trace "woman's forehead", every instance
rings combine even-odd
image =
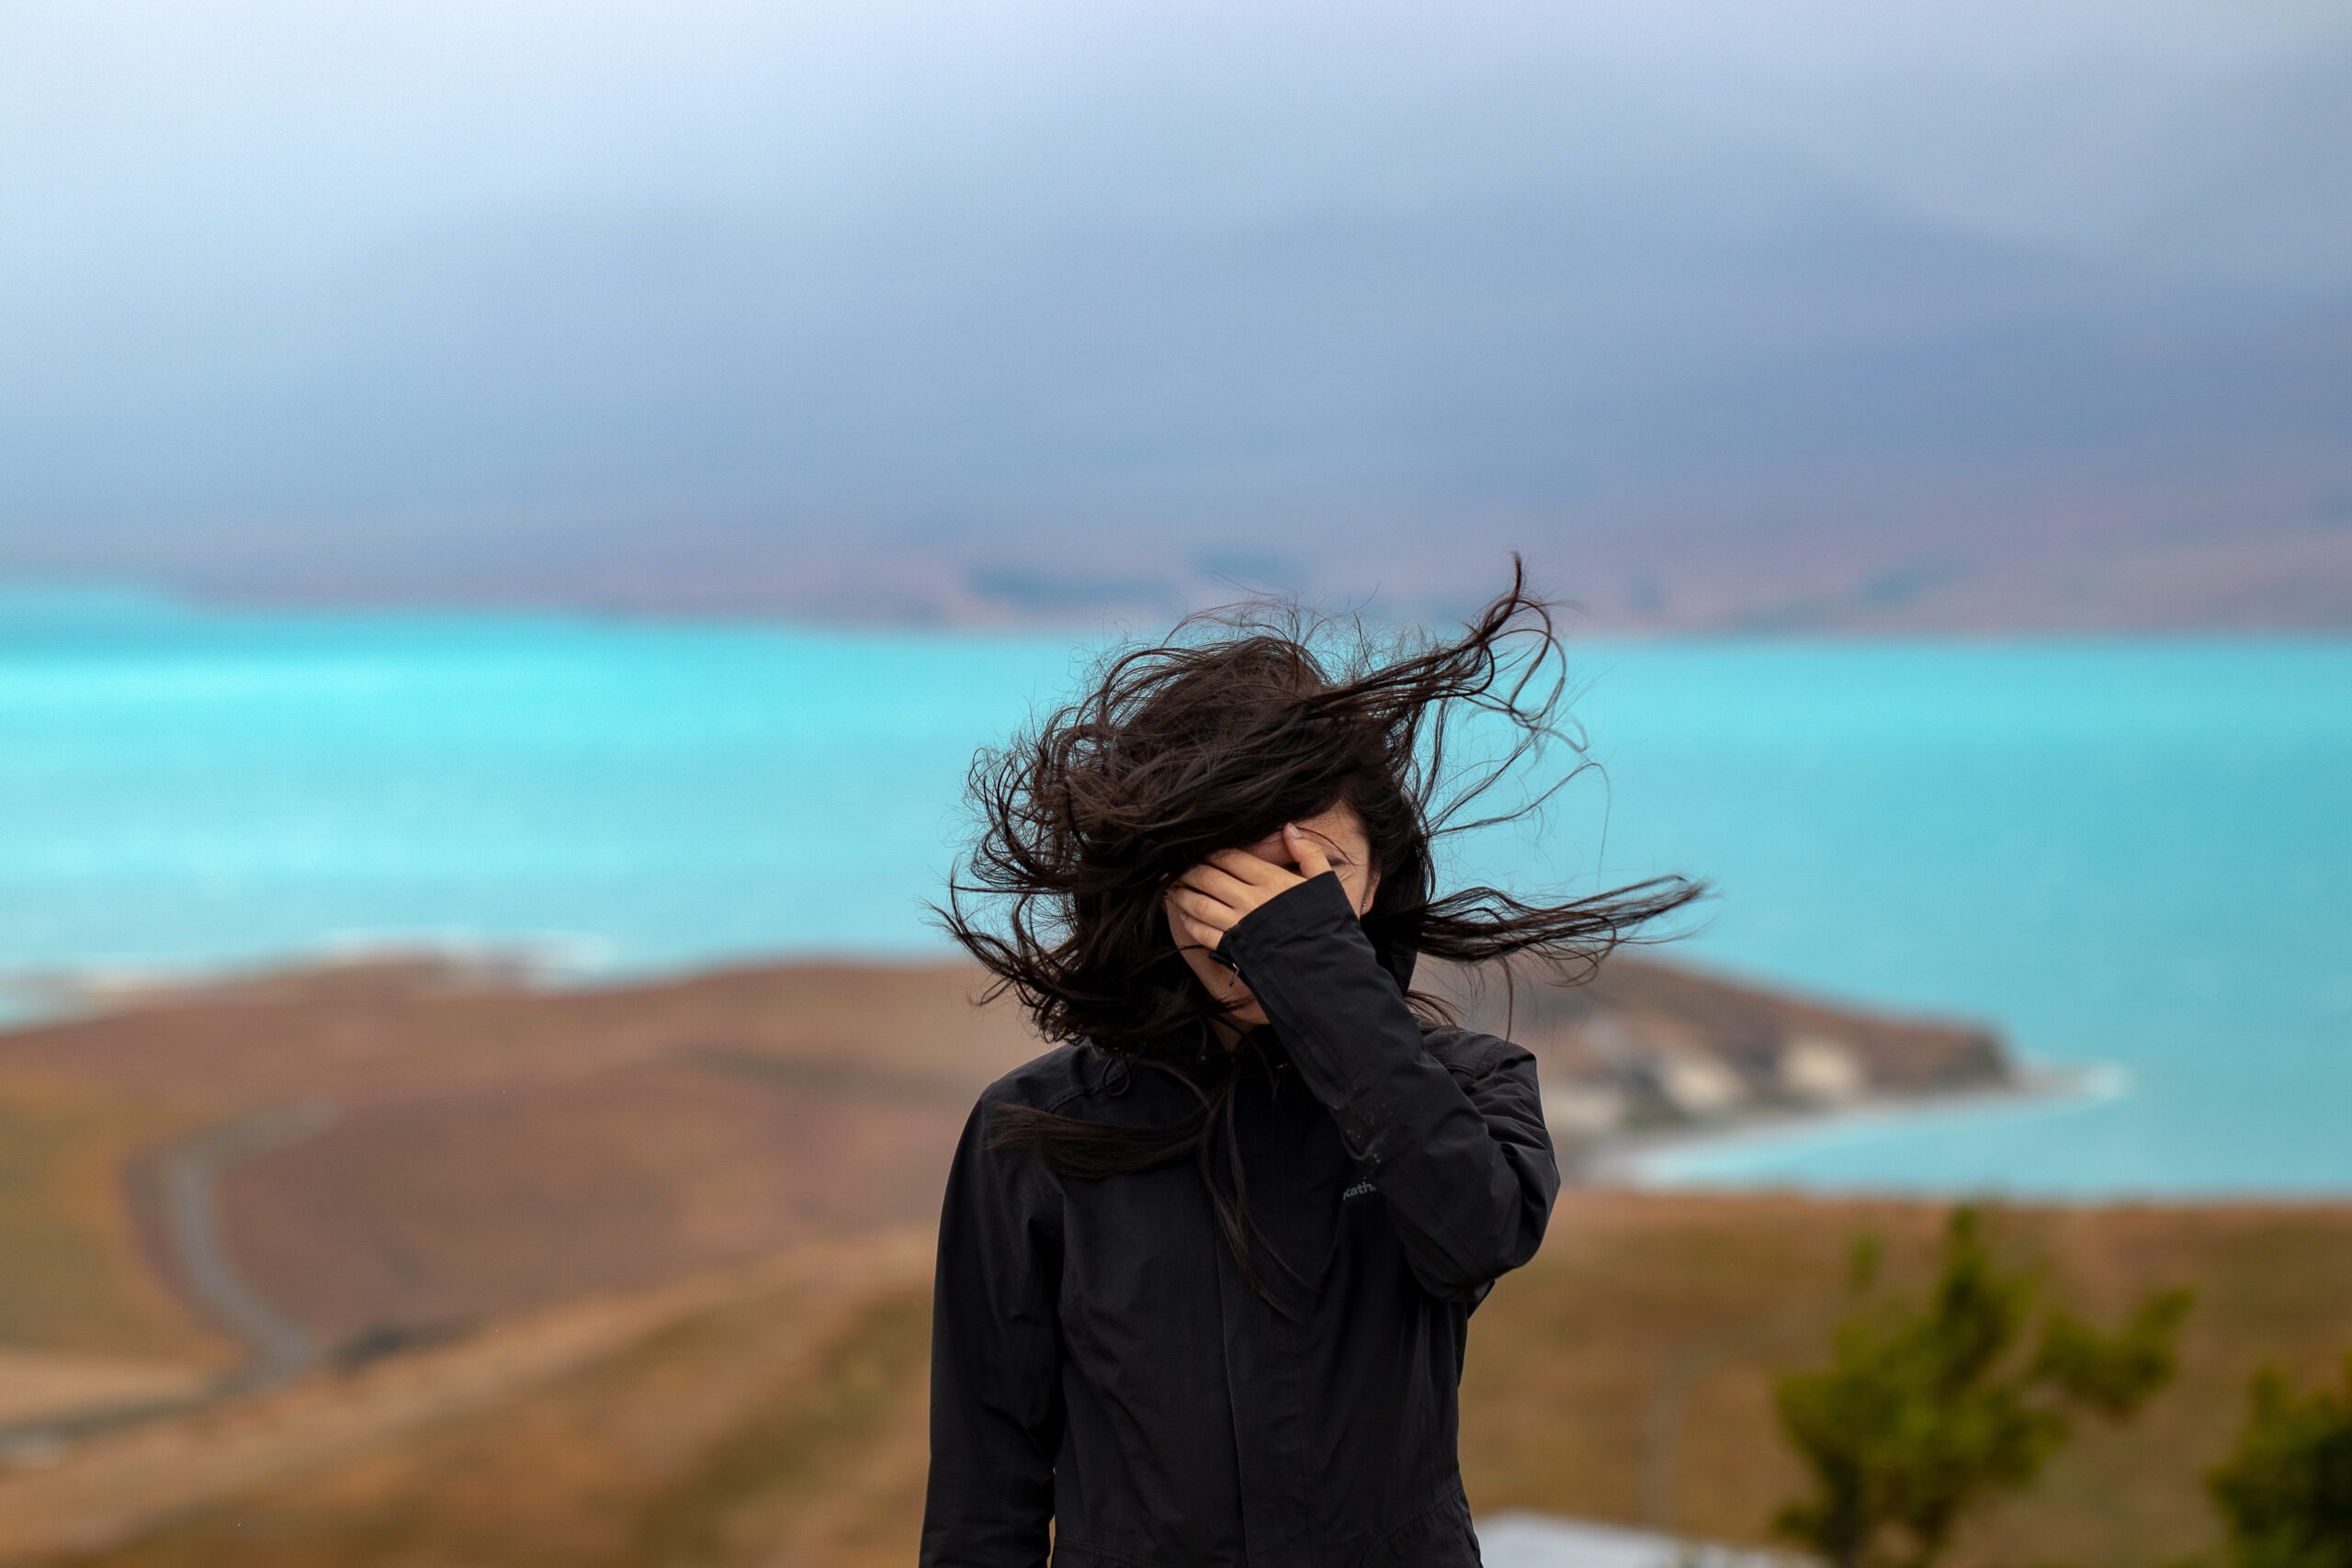
[[[1365,840],[1361,823],[1353,810],[1343,803],[1319,814],[1296,819],[1308,837],[1329,851],[1352,855],[1364,849]],[[1269,858],[1283,859],[1282,829],[1278,827],[1248,848]]]

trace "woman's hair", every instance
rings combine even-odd
[[[1253,1258],[1240,1158],[1231,1126],[1236,1072],[1214,1045],[1212,1020],[1230,1006],[1201,986],[1169,930],[1162,898],[1172,879],[1219,849],[1254,844],[1290,821],[1347,804],[1363,824],[1378,885],[1361,921],[1376,952],[1477,964],[1524,952],[1583,965],[1582,980],[1635,928],[1708,893],[1708,884],[1664,875],[1566,903],[1528,904],[1490,886],[1438,894],[1432,884],[1434,840],[1519,814],[1454,820],[1527,754],[1563,736],[1554,719],[1566,672],[1533,702],[1528,690],[1556,644],[1547,604],[1524,591],[1524,567],[1514,551],[1512,583],[1452,640],[1408,632],[1376,639],[1356,620],[1352,645],[1317,653],[1322,621],[1290,601],[1259,599],[1185,615],[1164,642],[1103,653],[1077,697],[1005,745],[978,753],[967,782],[982,826],[967,861],[969,883],[949,882],[949,907],[927,906],[995,977],[980,1002],[1013,989],[1047,1042],[1087,1041],[1118,1063],[1171,1074],[1196,1097],[1196,1110],[1173,1124],[1132,1125],[1067,1117],[1012,1102],[997,1105],[991,1147],[1031,1147],[1065,1176],[1093,1179],[1195,1159],[1246,1278],[1273,1305]],[[1490,712],[1512,738],[1505,755],[1467,783],[1449,774],[1451,722],[1462,710]],[[1458,1023],[1443,998],[1408,987],[1404,999],[1427,1029]],[[983,893],[999,908],[995,930],[968,919],[956,894]],[[1510,637],[1533,637],[1533,658],[1512,678],[1500,651]]]

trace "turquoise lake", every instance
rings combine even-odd
[[[2107,1065],[2104,1093],[1845,1123],[1692,1149],[1660,1165],[1660,1180],[2065,1195],[2352,1192],[2352,641],[2296,639],[1750,640],[1609,643],[1569,634],[1566,649],[1584,757],[1556,750],[1514,774],[1533,789],[1589,761],[1537,817],[1456,847],[1452,870],[1525,892],[1582,893],[1672,871],[1712,879],[1717,894],[1674,922],[1687,936],[1655,951],[1829,998],[1984,1020],[2027,1062]],[[940,897],[964,825],[960,788],[973,751],[1063,695],[1093,645],[1069,635],[865,631],[532,614],[230,611],[128,591],[0,591],[0,991],[24,1014],[43,974],[198,969],[409,941],[543,951],[589,982],[781,954],[951,952],[921,904]]]

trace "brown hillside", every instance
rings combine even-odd
[[[605,1288],[639,1285],[821,1237],[933,1219],[948,1150],[980,1086],[1041,1049],[1011,1000],[974,1007],[986,976],[970,964],[776,964],[595,989],[538,991],[502,975],[423,962],[388,961],[170,988],[122,998],[119,1010],[0,1035],[0,1081],[40,1077],[96,1103],[170,1104],[175,1119],[71,1156],[85,1169],[119,1166],[135,1211],[130,1223],[93,1211],[66,1226],[84,1253],[132,1284],[171,1281],[201,1325],[234,1327],[209,1305],[166,1193],[196,1137],[307,1106],[322,1111],[314,1124],[205,1159],[223,1261],[274,1314],[328,1348],[368,1338],[447,1331]],[[1883,1019],[1774,996],[1621,953],[1584,987],[1522,984],[1510,1011],[1498,986],[1473,992],[1438,965],[1430,977],[1466,1000],[1466,1021],[1528,1042],[1562,1104],[1573,1078],[1615,1073],[1630,1080],[1657,1054],[1705,1052],[1735,1070],[1769,1080],[1774,1053],[1800,1035],[1837,1041],[1902,1091],[1998,1075],[2000,1053],[1987,1034],[1942,1022]],[[127,1304],[96,1317],[22,1284],[0,1287],[0,1324],[16,1317],[23,1343],[147,1354],[160,1346],[153,1331],[90,1343],[92,1325],[131,1321]],[[183,1321],[191,1344],[219,1342]]]
[[[612,1568],[659,1562],[863,1568],[911,1561],[923,1479],[929,1233],[916,1228],[865,1242],[827,1243],[661,1288],[508,1320],[494,1332],[304,1382],[246,1405],[93,1439],[51,1467],[0,1480],[0,1560],[45,1568],[188,1568],[232,1560],[252,1568]],[[1510,1505],[1750,1539],[1794,1478],[1770,1421],[1770,1377],[1819,1357],[1840,1301],[1848,1246],[1867,1230],[1888,1238],[1891,1282],[1916,1286],[1928,1268],[1944,1209],[1932,1203],[1570,1190],[1537,1259],[1503,1281],[1473,1320],[1462,1442],[1468,1488],[1481,1515]],[[2352,1204],[2007,1209],[1992,1232],[2013,1257],[2041,1260],[2066,1300],[2095,1314],[2118,1310],[2139,1291],[2183,1281],[2199,1287],[2181,1380],[2131,1427],[2087,1427],[2037,1491],[1964,1540],[1953,1568],[2046,1561],[2119,1568],[2177,1555],[2211,1539],[2197,1474],[2235,1433],[2247,1371],[2272,1359],[2315,1379],[2352,1335]]]

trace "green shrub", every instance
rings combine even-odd
[[[2118,1420],[2132,1414],[2175,1373],[2177,1329],[2193,1294],[2178,1289],[2153,1293],[2114,1332],[2105,1334],[2062,1310],[2041,1311],[2041,1284],[2031,1273],[1998,1268],[1984,1241],[1978,1208],[1963,1203],[1951,1214],[1939,1278],[1927,1303],[1914,1305],[1869,1300],[1880,1254],[1875,1239],[1866,1238],[1855,1250],[1855,1303],[1837,1331],[1830,1365],[1784,1376],[1775,1389],[1780,1419],[1811,1475],[1811,1492],[1776,1513],[1772,1528],[1845,1568],[1923,1568],[1944,1553],[1962,1518],[1989,1499],[2029,1483],[2070,1435],[2070,1407]],[[2030,1355],[2023,1350],[2038,1312],[2041,1326]]]

